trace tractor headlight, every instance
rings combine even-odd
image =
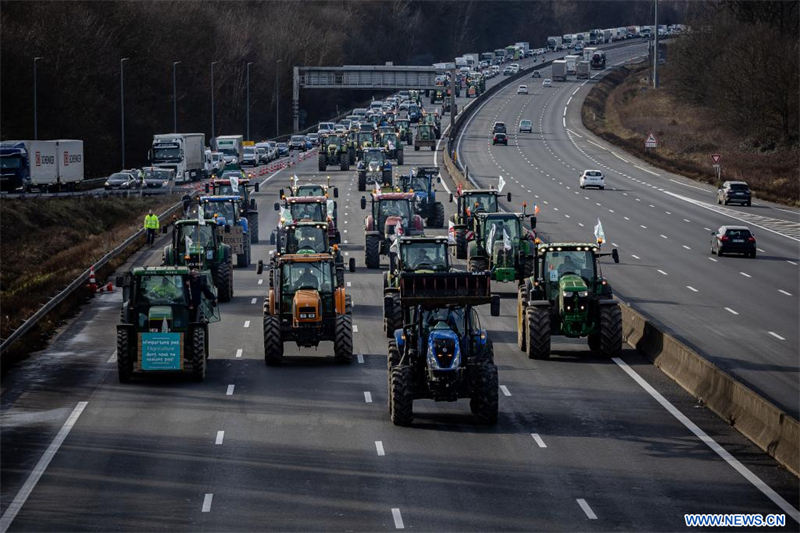
[[[583,298],[588,297],[588,291],[582,291],[577,293],[579,297]]]

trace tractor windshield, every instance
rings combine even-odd
[[[304,185],[296,187],[296,191],[295,196],[325,196],[325,191],[323,187],[319,185]]]
[[[409,203],[407,199],[391,200],[386,199],[379,202],[379,222],[380,226],[384,226],[387,217],[397,216],[402,218],[404,227],[411,216]]]
[[[332,145],[337,147],[337,148],[341,146],[342,140],[340,137],[336,136],[328,136],[325,140],[325,144],[326,146],[330,146]]]
[[[236,208],[233,202],[229,201],[222,202],[208,202],[204,210],[207,216],[213,216],[224,217],[228,225],[234,224],[236,220]]]
[[[325,222],[326,220],[322,208],[322,204],[314,202],[315,203],[294,203],[290,205],[290,208],[292,219],[298,221],[303,220],[307,220],[319,222]]]
[[[301,251],[318,253],[322,253],[326,252],[326,241],[325,243],[326,229],[314,226],[298,226],[287,233],[286,246],[287,253],[297,253]]]
[[[393,133],[391,134],[384,134],[382,139],[383,141],[382,145],[391,147],[393,146],[397,146],[398,142],[397,140],[397,136]]]
[[[208,224],[204,225],[196,225],[184,224],[179,227],[177,247],[179,252],[185,253],[187,245],[198,245],[204,248],[213,248],[214,244],[213,231],[213,226]]]
[[[423,309],[421,314],[423,334],[426,339],[431,330],[446,328],[457,333],[459,337],[464,337],[464,311],[463,307],[454,307],[450,308]]]
[[[446,243],[424,242],[418,243],[404,243],[401,247],[401,257],[405,270],[418,270],[425,269],[437,271],[443,271],[447,269],[447,247]]]
[[[370,151],[365,154],[365,162],[370,166],[383,166],[385,161],[385,157],[383,151]]]
[[[419,125],[417,133],[421,140],[422,139],[429,140],[432,135],[430,124]]]
[[[467,203],[467,207],[471,209],[474,212],[480,212],[495,213],[498,211],[497,206],[497,197],[495,194],[472,194],[465,196],[465,200]]]
[[[324,293],[328,293],[332,292],[333,288],[330,264],[327,262],[315,263],[299,262],[297,263],[286,263],[283,267],[283,292],[286,294],[292,293],[302,289],[315,290]]]
[[[410,181],[410,187],[416,191],[427,191],[428,187],[428,178],[421,176],[413,176]]]
[[[502,242],[505,246],[506,240],[510,246],[519,242],[520,234],[519,221],[515,218],[508,217],[499,219],[495,218],[486,220],[485,235],[486,242],[485,245],[489,250],[493,249],[494,243]]]
[[[244,186],[240,184],[238,187],[238,191],[234,191],[230,184],[215,184],[214,189],[215,194],[222,196],[242,196],[244,193]]]
[[[580,276],[585,280],[590,281],[595,278],[595,270],[594,259],[592,253],[588,251],[555,251],[546,253],[543,267],[548,280],[552,282],[558,282],[559,278],[566,274],[575,274]]]
[[[371,143],[373,139],[372,133],[368,132],[363,132],[358,134],[358,141],[359,145],[363,145],[365,143]]]
[[[186,288],[182,281],[182,277],[178,275],[149,275],[141,277],[138,286],[137,300],[140,305],[181,305],[186,304]]]

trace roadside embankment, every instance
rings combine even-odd
[[[0,335],[4,339],[47,302],[106,254],[118,246],[141,228],[144,216],[149,208],[158,214],[178,202],[179,196],[159,196],[155,197],[133,198],[111,197],[102,199],[89,197],[12,200],[0,200],[0,235],[2,239],[0,250],[0,297],[2,304],[0,311]],[[61,320],[72,312],[84,299],[88,293],[76,292],[40,321],[29,334],[10,348],[9,355],[12,359],[37,349],[56,328]],[[98,281],[104,280],[103,274],[112,271],[139,246],[133,245],[98,272]]]
[[[711,154],[721,154],[722,180],[740,180],[748,182],[755,195],[762,199],[794,206],[800,205],[800,181],[797,176],[800,165],[800,147],[765,142],[751,135],[745,123],[736,131],[723,125],[717,120],[713,109],[684,101],[670,92],[671,75],[667,67],[660,76],[661,88],[657,91],[648,86],[648,64],[643,63],[616,69],[600,80],[587,95],[582,110],[582,122],[592,132],[629,153],[665,170],[699,181],[713,184],[717,183],[712,164]],[[646,149],[643,142],[651,132],[657,137],[658,148]]]

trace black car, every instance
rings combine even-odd
[[[756,257],[757,250],[755,237],[746,226],[721,226],[718,230],[711,233],[711,254],[715,254],[721,257],[725,254],[742,254],[752,258]]]
[[[740,203],[747,206],[751,206],[751,192],[746,182],[736,181],[726,181],[718,191],[718,204]]]
[[[493,134],[498,133],[507,133],[507,129],[505,123],[503,122],[495,122],[493,125],[492,132]]]
[[[104,189],[109,190],[119,189],[126,190],[136,189],[140,188],[140,182],[137,176],[130,172],[125,171],[114,173],[109,176],[104,184]]]
[[[293,135],[289,142],[289,150],[293,150],[306,151],[306,141],[305,136],[301,135]]]
[[[494,134],[493,139],[493,145],[502,144],[507,146],[508,144],[508,138],[506,133],[501,133],[499,132]]]

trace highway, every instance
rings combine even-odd
[[[585,342],[554,342],[554,357],[547,361],[530,361],[516,346],[514,286],[496,286],[504,296],[499,318],[482,309],[481,320],[493,339],[501,383],[500,418],[497,427],[476,426],[466,401],[450,404],[416,401],[413,428],[393,427],[387,414],[386,341],[382,328],[382,271],[364,268],[362,211],[353,171],[318,174],[314,158],[264,178],[258,198],[261,243],[253,246],[253,266],[235,272],[235,297],[221,307],[222,321],[212,325],[208,377],[202,384],[169,377],[119,384],[116,373],[115,331],[121,294],[98,296],[60,331],[49,348],[7,371],[1,384],[0,531],[378,531],[402,529],[449,531],[671,531],[683,529],[685,513],[786,513],[786,527],[771,530],[798,530],[798,481],[628,347],[614,362],[590,353]],[[269,259],[268,231],[278,223],[272,205],[294,171],[302,181],[323,181],[328,174],[337,187],[344,254],[357,258],[357,273],[345,275],[354,305],[354,362],[348,366],[333,364],[331,342],[315,350],[286,345],[287,363],[277,368],[264,366],[260,312],[267,281],[256,273],[255,261]],[[566,186],[576,188],[577,172],[561,170],[554,181],[519,162],[527,157],[556,177],[540,132],[498,149],[485,147],[489,123],[497,116],[512,124],[524,102],[503,92],[485,106],[467,130],[461,151],[477,179],[488,183],[502,171],[518,199],[539,195],[541,227],[551,236],[589,239],[596,214],[582,194],[567,197]],[[624,239],[625,226],[605,211],[601,215],[607,236],[623,250],[624,264],[607,266],[607,275],[622,296],[650,313],[658,301],[682,299],[672,279],[683,277],[658,232],[694,248],[681,260],[690,261],[702,248],[701,231],[689,242],[690,222],[681,233],[656,226],[660,216],[701,217],[706,213],[629,179],[612,189],[584,194],[606,206],[609,196],[626,192],[637,205],[624,214],[647,225],[656,247]],[[575,148],[540,107],[550,149],[565,156]],[[402,170],[441,162],[440,153],[408,150]],[[164,239],[133,257],[128,265],[159,264]],[[665,269],[670,282],[653,283],[652,268]],[[739,305],[740,320],[756,323],[759,319]],[[531,117],[544,96],[528,96]],[[758,233],[767,254],[779,246]],[[702,437],[732,454],[723,459]],[[673,215],[657,215],[656,200],[662,209],[670,202]],[[685,313],[711,312],[688,302]],[[788,345],[798,332],[780,330]],[[632,252],[643,258],[639,267],[630,262]],[[555,88],[552,105],[567,92]],[[490,152],[504,168],[492,167]],[[629,205],[620,198],[609,209]],[[448,217],[454,204],[444,203]]]
[[[582,101],[594,83],[572,79],[565,83],[555,82],[551,88],[542,87],[541,80],[530,80],[531,95],[515,95],[517,83],[499,92],[476,113],[458,141],[460,161],[469,168],[470,176],[482,186],[495,185],[502,174],[513,194],[539,204],[539,231],[553,240],[591,240],[598,217],[608,239],[619,249],[622,262],[605,270],[618,296],[718,365],[795,417],[800,413],[800,363],[797,350],[800,343],[800,315],[798,273],[800,258],[800,212],[759,200],[750,207],[716,205],[716,190],[662,171],[628,156],[585,130],[580,115]],[[756,236],[759,250],[757,259],[711,256],[710,233],[725,224],[748,224]],[[606,173],[606,190],[580,189],[577,182],[581,171],[595,167]],[[489,144],[492,122],[504,121],[510,129],[509,147]],[[608,51],[608,66],[647,52],[645,45]],[[534,133],[517,133],[520,119],[533,120]],[[520,211],[520,204],[506,208]],[[549,67],[541,75],[549,78]]]

